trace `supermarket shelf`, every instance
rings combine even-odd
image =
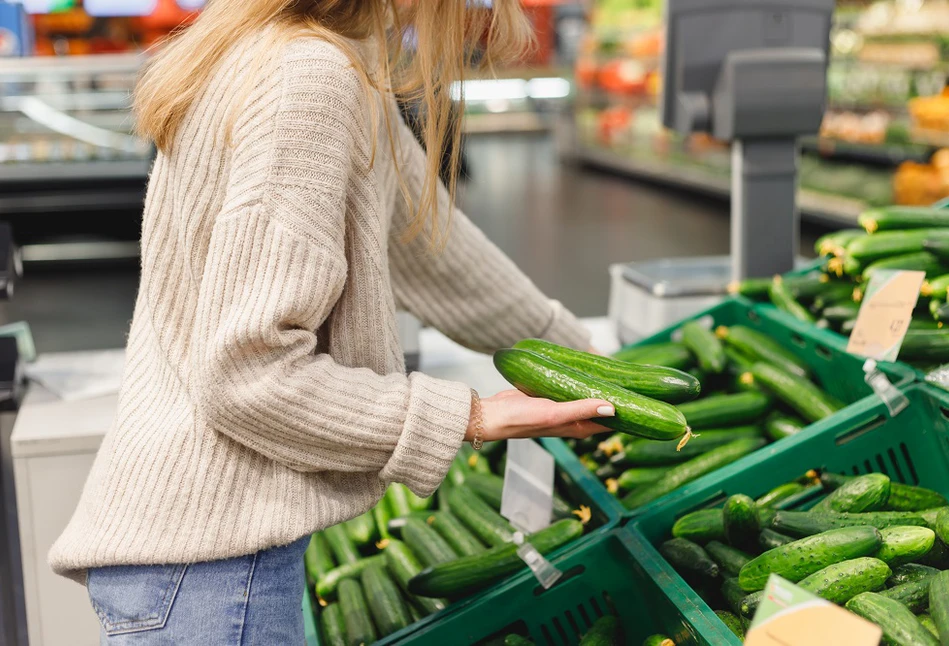
[[[906,145],[884,144],[863,144],[825,138],[809,137],[801,139],[801,152],[813,154],[825,158],[871,165],[893,167],[907,161],[912,161],[918,163],[928,163],[932,152],[932,146],[922,143],[910,143]]]
[[[591,166],[727,200],[730,193],[730,179],[723,177],[717,177],[698,169],[672,165],[657,159],[632,158],[605,149],[579,144],[576,153],[577,160]],[[802,217],[810,221],[832,226],[851,226],[855,224],[857,216],[865,209],[865,205],[859,200],[823,194],[805,190],[798,190],[798,203]]]

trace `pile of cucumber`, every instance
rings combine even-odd
[[[356,646],[372,643],[448,606],[451,602],[478,591],[525,567],[516,553],[513,527],[499,514],[503,484],[505,443],[489,443],[477,454],[466,445],[453,462],[446,480],[433,497],[421,500],[402,484],[391,484],[382,500],[370,512],[314,534],[304,557],[308,581],[318,601],[317,613],[323,641],[327,646]],[[581,536],[591,511],[582,505],[576,508],[555,493],[552,525],[526,538],[542,553],[548,553]]]
[[[855,324],[861,301],[870,278],[880,269],[896,269],[924,271],[927,278],[898,358],[927,372],[949,361],[949,331],[942,326],[949,317],[949,210],[921,207],[887,207],[864,212],[858,220],[863,229],[850,229],[827,234],[817,241],[815,251],[826,260],[821,269],[804,275],[770,279],[752,279],[733,284],[729,290],[759,301],[771,301],[774,305],[801,320],[849,336]]]
[[[818,387],[805,361],[760,331],[739,325],[711,330],[692,320],[681,326],[681,340],[627,348],[608,358],[560,347],[544,341],[527,340],[497,354],[495,362],[502,375],[527,394],[565,401],[588,397],[605,398],[617,407],[617,419],[596,420],[620,432],[568,443],[584,462],[629,509],[639,508],[764,446],[769,441],[778,441],[839,410],[844,405]],[[664,442],[656,431],[655,419],[679,420]],[[688,429],[687,442],[670,441],[682,436],[682,428]],[[643,430],[652,423],[652,432]]]
[[[735,635],[742,639],[760,601],[769,576],[774,573],[881,626],[885,643],[897,646],[936,646],[949,644],[949,501],[936,491],[894,482],[881,473],[855,476],[810,472],[800,479],[777,487],[756,500],[742,494],[730,496],[722,507],[697,510],[681,516],[671,529],[671,538],[659,545],[660,554],[686,579]],[[819,499],[808,511],[794,511]]]

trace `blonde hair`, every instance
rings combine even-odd
[[[406,235],[413,238],[430,224],[431,243],[437,245],[441,236],[437,203],[443,147],[451,142],[450,177],[446,185],[453,203],[461,136],[460,122],[452,117],[451,82],[463,81],[477,54],[481,54],[479,65],[486,68],[520,54],[530,41],[530,32],[518,0],[493,0],[493,10],[467,6],[471,0],[234,0],[212,0],[194,23],[171,36],[148,64],[135,92],[134,104],[138,131],[168,153],[182,120],[234,42],[253,37],[261,51],[276,52],[281,44],[297,36],[317,35],[346,51],[365,86],[393,94],[402,101],[420,101],[421,127],[427,158],[426,178],[418,202],[412,205],[417,216]],[[384,54],[382,75],[371,72],[347,45],[347,40],[375,39]],[[414,53],[404,52],[403,43],[410,33],[417,43]],[[391,125],[387,126],[389,145],[395,147]],[[248,79],[245,96],[254,80]],[[408,198],[399,172],[403,194]]]

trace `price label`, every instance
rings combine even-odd
[[[554,463],[553,456],[532,440],[509,440],[501,507],[501,515],[508,519],[515,528],[526,533],[533,533],[549,526],[552,512],[553,497]]]
[[[851,335],[847,349],[849,353],[876,360],[895,361],[911,320],[925,276],[925,272],[913,271],[886,270],[874,273],[863,299],[856,323]]]
[[[816,644],[832,644],[836,646],[878,646],[882,635],[881,628],[834,604],[804,590],[776,575],[772,574],[765,589],[764,594],[745,639],[744,646],[812,646]]]

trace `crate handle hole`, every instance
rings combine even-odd
[[[748,310],[747,315],[749,320],[755,323],[760,323],[761,319],[757,312],[754,310]]]
[[[857,427],[844,432],[838,435],[835,439],[835,445],[841,446],[855,440],[860,437],[874,430],[883,425],[886,421],[884,417],[878,415],[866,423]]]
[[[940,412],[943,416],[945,418],[949,421],[949,408],[944,407],[940,406],[939,408]]]
[[[579,576],[585,572],[585,565],[577,565],[563,572],[561,577],[554,585],[551,590],[556,587],[560,587],[570,580]],[[542,586],[537,585],[534,590],[534,596],[538,597],[549,591]]]
[[[803,337],[797,334],[792,334],[790,338],[791,342],[796,345],[802,348],[806,348],[806,342]]]
[[[820,345],[815,345],[815,352],[822,358],[828,361],[834,360],[834,353],[829,349],[824,346]]]

